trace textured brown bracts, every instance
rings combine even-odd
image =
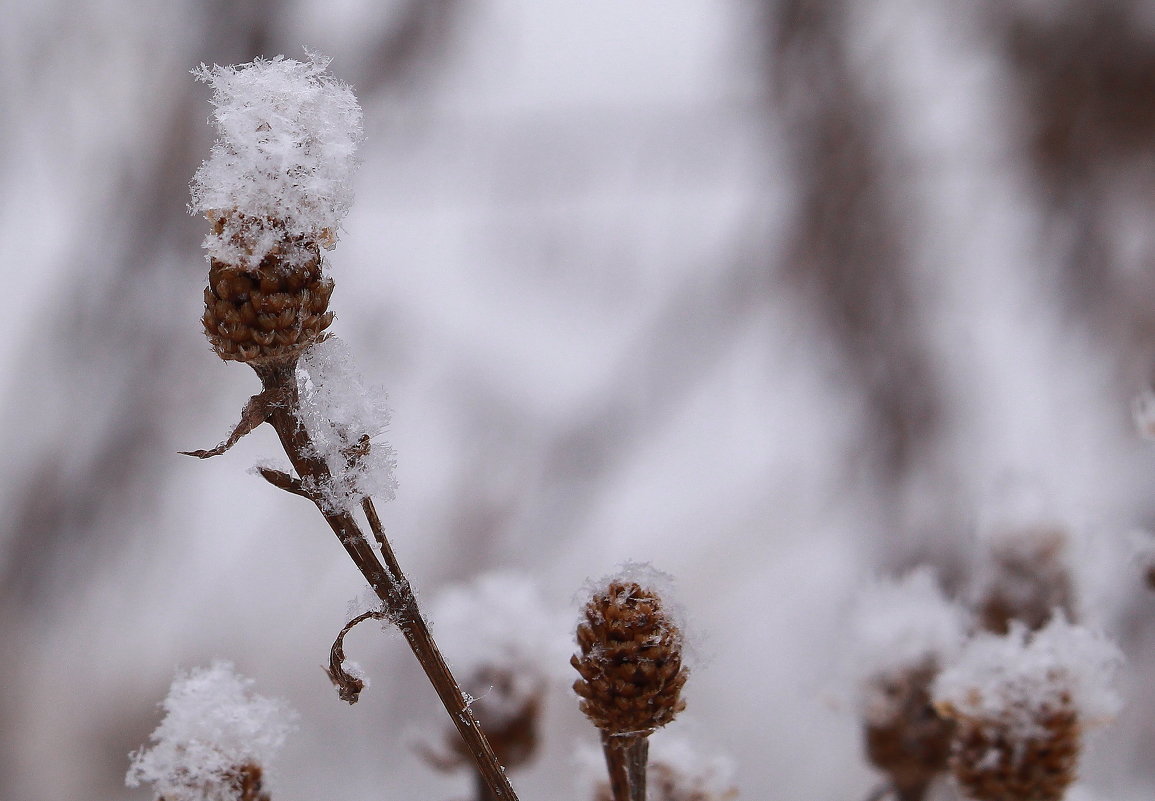
[[[1024,738],[999,726],[997,722],[976,720],[960,714],[949,765],[963,795],[977,801],[1061,801],[1075,778],[1081,740],[1081,728],[1075,710],[1067,703],[1041,714],[1035,721],[1039,728],[1038,736]],[[948,716],[955,711],[947,707]]]
[[[600,731],[614,801],[644,801],[646,797],[646,772],[648,756],[648,734],[670,722],[686,706],[680,692],[689,674],[682,662],[682,632],[669,616],[657,594],[633,581],[614,579],[604,591],[596,592],[587,604],[576,632],[579,651],[570,661],[581,676],[572,687],[581,698],[580,708]]]
[[[612,582],[605,591],[595,594],[586,606],[584,618],[576,630],[580,653],[572,656],[571,663],[581,676],[572,686],[581,699],[580,708],[598,728],[612,735],[647,732],[668,724],[686,704],[679,694],[689,674],[682,664],[682,633],[666,614],[659,596],[633,582]]]
[[[327,310],[334,283],[322,274],[320,251],[316,243],[287,242],[265,257],[256,269],[229,263],[216,259],[211,259],[208,284],[205,290],[205,308],[202,321],[207,336],[220,358],[257,364],[294,358],[307,347],[323,338],[325,329],[333,322],[333,314]]]
[[[906,671],[878,678],[870,688],[876,699],[864,728],[866,754],[870,762],[886,774],[895,801],[922,801],[933,780],[946,770],[955,722],[942,718],[936,711],[931,700],[930,686],[937,672],[935,664],[926,664]]]

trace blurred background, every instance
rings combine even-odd
[[[123,785],[129,752],[147,741],[174,670],[231,658],[262,694],[288,698],[302,720],[271,780],[274,800],[469,797],[469,777],[434,772],[411,746],[445,724],[402,638],[362,626],[345,645],[374,681],[357,707],[341,704],[319,668],[363,583],[315,512],[246,472],[278,451],[271,431],[258,430],[225,456],[203,463],[176,454],[219,442],[259,384],[248,369],[216,359],[200,331],[206,222],[186,214],[187,182],[212,145],[207,88],[189,76],[191,67],[319,49],[362,100],[367,134],[355,205],[330,263],[335,328],[391,402],[400,492],[381,514],[423,600],[496,569],[533,577],[547,606],[569,625],[582,584],[633,558],[674,575],[697,653],[685,716],[672,726],[701,754],[728,757],[742,798],[860,800],[878,780],[861,755],[859,722],[838,664],[846,658],[845,612],[864,580],[931,563],[947,589],[964,597],[990,520],[1051,521],[1068,530],[1081,618],[1112,633],[1128,654],[1125,713],[1090,746],[1082,798],[1149,799],[1155,786],[1155,613],[1131,551],[1155,518],[1155,453],[1136,435],[1129,408],[1155,363],[1155,7],[1141,0],[826,0],[473,3],[442,0],[5,0],[0,37],[0,221],[8,249],[0,326],[0,419],[6,432],[0,495],[0,799],[149,799]],[[547,704],[539,758],[514,778],[525,800],[589,798],[585,756],[598,739],[577,711],[563,658]]]

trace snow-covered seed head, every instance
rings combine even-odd
[[[596,592],[586,605],[577,630],[578,653],[571,658],[571,663],[581,676],[572,687],[581,698],[580,709],[606,735],[645,734],[669,723],[686,706],[680,692],[689,674],[682,662],[682,632],[669,616],[661,598],[653,591],[632,580],[612,580],[604,590]]]
[[[941,666],[949,661],[960,649],[968,622],[964,609],[944,595],[933,572],[924,566],[898,579],[871,583],[857,598],[850,615],[852,641],[850,669],[860,698],[865,750],[868,760],[885,774],[899,801],[919,801],[935,778],[947,770],[953,723],[940,717],[933,706],[929,690]]]
[[[475,696],[470,704],[502,766],[511,771],[531,762],[536,752],[545,698],[554,681],[569,675],[563,663],[570,648],[567,621],[549,605],[532,576],[518,572],[503,571],[480,575],[469,582],[448,588],[433,601],[431,615],[440,647],[460,679],[461,687]],[[445,735],[424,754],[439,769],[454,770],[472,765],[472,756],[455,728],[449,725],[441,734]]]
[[[334,317],[327,309],[333,281],[322,276],[320,249],[333,246],[339,224],[349,207],[356,148],[362,137],[360,108],[350,89],[325,73],[329,61],[312,54],[306,63],[278,57],[233,67],[201,66],[193,75],[213,87],[214,122],[219,134],[211,155],[193,177],[191,212],[205,214],[212,226],[204,242],[211,266],[203,322],[207,336],[220,358],[259,364],[292,362],[298,353],[320,339]]]
[[[937,664],[928,663],[920,667],[913,667],[906,671],[876,678],[870,691],[884,700],[885,713],[868,717],[864,726],[865,752],[871,763],[886,775],[899,801],[920,801],[935,778],[946,771],[955,723],[938,714],[931,702],[930,687],[938,671]]]
[[[1060,801],[1075,778],[1081,735],[1076,713],[1069,706],[1061,705],[1055,709],[1039,710],[1035,720],[1039,734],[1024,741],[1016,741],[1006,727],[993,722],[960,717],[950,764],[952,774],[964,796],[979,801]]]
[[[933,688],[938,712],[957,723],[950,761],[951,771],[963,794],[978,801],[1059,801],[1074,780],[1084,731],[1110,719],[1120,703],[1110,684],[1122,657],[1116,648],[1100,636],[1058,617],[1040,631],[1031,634],[1021,623],[1013,623],[1007,636],[980,634],[968,644],[957,662],[940,675]]]
[[[215,225],[204,243],[210,257],[255,269],[270,252],[332,246],[339,224],[351,205],[356,149],[362,139],[362,111],[350,88],[326,73],[330,60],[311,53],[305,63],[280,56],[236,66],[201,66],[192,74],[213,88],[213,122],[219,133],[210,158],[198,170],[192,182],[191,212],[205,214]]]
[[[263,767],[269,764],[293,727],[295,714],[281,702],[256,695],[251,692],[252,681],[236,675],[230,663],[216,662],[211,666],[177,676],[163,705],[165,717],[151,737],[151,746],[133,754],[126,782],[131,788],[146,782],[152,784],[156,794],[166,801],[268,801],[263,791]]]

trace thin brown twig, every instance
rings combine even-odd
[[[361,504],[372,532],[381,552],[385,565],[392,575],[399,583],[403,575],[399,564],[388,540],[382,523],[377,513],[371,498],[365,498]]]
[[[331,647],[330,662],[326,672],[330,679],[337,688],[340,698],[352,705],[359,700],[359,696],[365,686],[364,681],[345,670],[344,638],[349,631],[360,622],[371,618],[380,620],[389,618],[383,610],[371,610],[355,617],[342,628]]]
[[[474,784],[475,794],[475,801],[496,801],[495,797],[490,787],[478,773]]]
[[[226,439],[213,448],[203,450],[179,452],[182,454],[204,459],[223,454],[231,448],[243,437],[268,419],[272,409],[285,403],[286,395],[282,388],[266,388],[261,392],[252,396],[243,408],[240,421],[235,425]]]
[[[287,492],[303,497],[310,500],[314,500],[313,496],[306,490],[298,479],[283,471],[259,465],[256,469],[258,474],[272,485]]]

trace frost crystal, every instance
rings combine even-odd
[[[1016,621],[1005,637],[982,633],[970,640],[955,663],[941,673],[934,685],[935,703],[952,717],[991,722],[1020,742],[1041,736],[1039,721],[1059,709],[1070,707],[1084,727],[1109,721],[1118,711],[1121,701],[1111,682],[1122,662],[1122,654],[1106,637],[1057,616],[1044,628],[1033,634]]]
[[[394,477],[395,457],[392,447],[377,438],[388,427],[389,419],[384,392],[365,388],[347,345],[335,336],[311,347],[298,362],[297,373],[300,417],[318,456],[326,461],[332,478],[320,486],[309,486],[318,495],[328,511],[349,511],[368,496],[387,502],[395,496],[396,482]]]
[[[356,163],[355,151],[362,138],[362,112],[350,88],[325,73],[330,60],[311,53],[307,62],[300,62],[279,56],[238,66],[201,66],[192,74],[213,87],[213,120],[219,134],[210,158],[199,168],[192,182],[191,212],[207,214],[216,224],[204,244],[211,257],[230,263],[255,267],[272,250],[287,241],[307,241],[329,246],[335,240],[336,230],[352,201],[351,177]]]
[[[244,767],[268,765],[294,726],[295,714],[282,702],[250,693],[252,681],[237,675],[230,663],[219,661],[206,668],[200,668],[177,676],[163,705],[165,717],[151,736],[152,747],[134,753],[126,781],[129,788],[151,782],[157,795],[169,801],[235,801],[238,770]]]

